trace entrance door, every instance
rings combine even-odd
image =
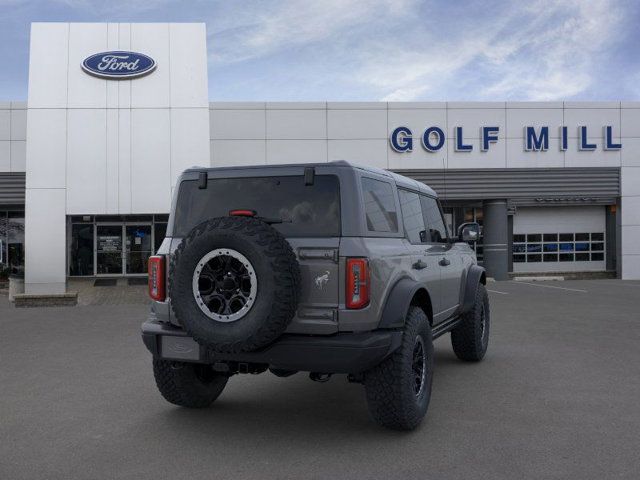
[[[123,233],[122,225],[96,225],[96,274],[101,275],[122,275],[123,271]]]
[[[126,250],[125,259],[125,274],[146,274],[148,259],[152,252],[152,247],[151,224],[145,225],[125,225],[125,246]]]

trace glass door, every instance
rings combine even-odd
[[[122,275],[123,271],[123,229],[122,225],[96,225],[96,275]]]
[[[151,256],[153,243],[152,244],[151,224],[143,224],[139,225],[127,225],[124,227],[125,231],[125,274],[147,274],[147,265],[149,256]]]

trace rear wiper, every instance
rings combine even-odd
[[[291,223],[293,223],[291,219],[276,218],[262,217],[255,217],[258,219],[270,225],[272,224]]]

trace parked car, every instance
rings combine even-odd
[[[479,225],[472,223],[462,224],[454,237],[447,230],[436,193],[424,184],[387,171],[341,162],[315,164],[193,169],[183,172],[174,196],[166,238],[157,254],[149,260],[149,288],[152,299],[150,318],[142,325],[142,340],[153,355],[153,368],[157,385],[165,400],[184,407],[208,407],[221,393],[233,374],[270,372],[282,378],[304,370],[314,381],[327,381],[332,374],[347,374],[350,381],[364,384],[371,416],[382,426],[406,430],[415,428],[425,415],[430,399],[434,365],[432,341],[450,331],[453,350],[461,360],[480,361],[486,353],[489,338],[490,314],[484,269],[478,266],[470,243],[479,237]]]

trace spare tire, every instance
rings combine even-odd
[[[271,343],[284,332],[296,312],[300,289],[300,272],[298,262],[290,245],[278,231],[259,219],[248,217],[223,217],[212,219],[197,226],[185,237],[174,253],[169,272],[169,291],[172,307],[178,321],[197,342],[218,352],[235,352],[256,350]]]

